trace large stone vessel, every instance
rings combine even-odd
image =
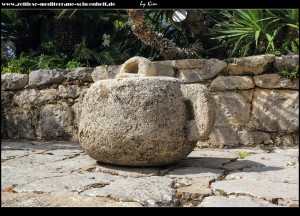
[[[90,156],[98,161],[111,164],[134,166],[153,166],[169,164],[176,162],[186,157],[194,148],[198,140],[202,140],[206,139],[213,129],[215,118],[214,104],[208,90],[204,85],[194,84],[186,85],[176,78],[143,76],[137,77],[103,80],[98,81],[91,86],[86,93],[82,101],[79,128],[79,141],[81,145]]]

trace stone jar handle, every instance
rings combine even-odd
[[[187,137],[188,141],[202,141],[206,140],[212,131],[214,127],[215,121],[215,103],[208,89],[205,85],[197,84],[182,84],[181,89],[184,99],[185,104],[187,109],[187,121],[186,125],[187,133]]]
[[[124,63],[120,69],[120,72],[117,76],[116,74],[116,78],[127,78],[132,77],[151,76],[156,76],[156,68],[154,64],[149,60],[143,57],[137,56],[136,56],[129,59],[125,62]]]

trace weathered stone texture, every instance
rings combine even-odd
[[[59,85],[58,89],[59,95],[60,97],[65,98],[77,98],[79,96],[80,92],[80,87],[79,87],[76,85]]]
[[[221,149],[196,149],[184,160],[171,166],[153,167],[135,167],[117,166],[98,163],[84,152],[76,142],[56,141],[47,142],[43,141],[1,141],[1,206],[8,207],[43,207],[68,206],[72,207],[109,206],[127,207],[131,206],[160,207],[191,207],[195,206],[204,207],[274,207],[278,206],[295,207],[299,206],[299,148],[275,148],[268,151],[257,148]],[[239,152],[246,152],[250,154],[244,159],[239,158]]]
[[[199,65],[199,67],[179,67],[179,79],[186,83],[202,82],[206,80],[208,80],[214,77],[224,69],[227,65],[226,63],[217,59],[207,59],[203,60],[203,66]]]
[[[248,56],[250,57],[236,58],[234,59],[234,63],[232,63],[228,65],[229,73],[235,75],[257,74],[261,74],[264,72],[265,66],[274,61],[275,57],[274,55],[270,54],[265,54],[267,55]]]
[[[286,147],[290,146],[294,146],[295,144],[293,138],[293,136],[291,135],[284,135],[286,136],[282,136],[281,139],[282,145]]]
[[[1,89],[4,90],[15,90],[24,88],[28,83],[29,78],[30,77],[26,74],[9,73],[2,75],[1,76]]]
[[[29,75],[29,81],[28,86],[31,87],[40,86],[50,84],[59,84],[63,82],[64,78],[64,71],[50,70],[35,70],[37,71],[32,71]]]
[[[245,196],[230,197],[216,196],[209,196],[211,197],[207,197],[197,206],[200,207],[277,207],[277,206],[266,201],[259,199],[249,197]]]
[[[159,63],[165,65],[175,68],[179,69],[186,68],[202,68],[204,67],[204,63],[205,59],[183,59],[179,60],[169,60],[159,61]]]
[[[94,69],[93,68],[83,67],[79,67],[81,68],[70,69],[66,69],[65,72],[65,77],[68,81],[73,80],[80,80],[86,82],[91,82],[93,81],[91,75]]]
[[[130,178],[119,180],[103,188],[97,188],[88,190],[83,192],[83,195],[96,196],[109,196],[117,199],[121,201],[133,201],[137,202],[142,203],[146,206],[152,207],[159,206],[176,206],[179,201],[175,195],[175,190],[171,188],[174,181],[165,177],[160,177],[154,176],[156,177],[132,178]]]
[[[239,141],[236,132],[233,128],[225,127],[216,127],[213,131],[210,137],[211,144],[215,147],[231,146],[235,146],[239,144]]]
[[[213,110],[207,108],[211,107],[211,101],[206,87],[199,88],[191,92],[191,96],[190,100],[195,104],[194,112],[205,113],[206,117],[197,121],[198,117],[198,113],[195,115],[196,119],[188,119],[188,108],[185,102],[189,96],[187,90],[187,95],[183,95],[181,88],[182,83],[178,79],[166,77],[143,77],[145,78],[120,79],[101,81],[96,82],[89,88],[82,101],[79,128],[79,140],[81,144],[91,157],[102,162],[121,165],[142,166],[152,166],[173,163],[186,157],[195,146],[197,141],[189,138],[187,127],[194,120],[199,137],[205,137],[211,131],[213,118],[211,114]],[[202,96],[198,99],[192,97],[198,92]],[[192,124],[190,128],[194,128]]]
[[[35,128],[36,128],[38,121],[37,117],[38,113],[37,109],[28,105],[26,105],[21,108],[17,107],[11,108],[13,109],[8,110],[5,116],[5,121],[6,125],[7,135],[9,138],[20,139],[27,139],[32,140],[36,138]]]
[[[153,62],[154,65],[156,69],[156,74],[157,76],[161,76],[174,77],[175,76],[175,72],[173,67],[166,65],[162,64],[159,62]]]
[[[254,84],[252,78],[250,77],[242,76],[244,77],[236,76],[219,76],[213,80],[210,86],[210,90],[213,91],[217,91],[236,90],[245,90],[254,88]]]
[[[265,131],[270,132],[280,132],[278,131],[287,132],[295,132],[299,131],[299,92],[291,90],[267,90],[257,89],[254,94],[253,102],[252,107],[252,111],[253,121],[255,125],[257,130]]]
[[[279,71],[281,71],[295,69],[298,64],[299,66],[299,55],[283,55],[280,57],[275,57],[275,59],[273,63],[274,67]]]
[[[59,104],[49,104],[44,106],[41,110],[39,114],[40,117],[39,122],[40,123],[38,131],[38,136],[42,139],[47,139],[45,140],[54,139],[71,139],[71,137],[76,135],[76,131],[74,129],[73,115],[69,107],[66,103],[63,102]]]
[[[177,191],[177,196],[179,196],[182,201],[186,201],[187,202],[192,200],[195,201],[201,201],[203,198],[212,194],[212,190],[209,187],[209,183],[211,179],[207,178],[197,178],[190,182],[188,186],[178,188]]]
[[[193,131],[186,136],[190,140],[201,140],[203,146],[233,146],[238,145],[257,146],[291,146],[299,144],[299,92],[299,79],[289,79],[280,75],[280,72],[285,70],[292,71],[299,65],[299,55],[286,55],[279,57],[268,54],[234,59],[234,63],[228,65],[223,61],[216,59],[192,59],[170,60],[151,62],[147,60],[140,61],[140,70],[143,66],[142,62],[152,65],[150,74],[154,75],[153,70],[156,69],[156,76],[165,77],[175,77],[180,79],[188,86],[197,88],[203,84],[208,87],[214,96],[214,100],[217,106],[214,110],[216,117],[215,127],[208,140],[203,140],[207,133],[202,136],[200,130],[205,131],[206,117],[197,122],[193,118],[208,111],[198,109],[194,102],[191,104],[190,99],[184,99],[184,110],[187,110],[189,122],[185,128]],[[78,126],[81,119],[82,102],[87,89],[93,81],[108,79],[115,79],[116,75],[132,79],[142,76],[149,72],[135,73],[123,73],[119,75],[120,69],[126,66],[122,65],[112,66],[103,65],[95,68],[80,67],[75,69],[55,70],[42,70],[32,71],[29,75],[12,73],[1,75],[1,134],[2,138],[19,139],[47,139],[48,135],[54,139],[77,139]],[[128,97],[128,106],[131,112],[135,112],[130,105],[138,93],[135,89],[131,94],[124,93],[131,87],[129,83],[124,89],[119,91],[118,99]],[[59,122],[57,128],[51,132],[46,130],[46,124],[42,123],[40,115],[45,107],[50,116],[46,117],[47,121]],[[167,98],[161,97],[152,103],[166,104],[167,109],[172,109],[172,104]],[[138,61],[133,64],[130,72],[138,72],[139,66]],[[206,100],[199,102],[200,93],[196,93],[193,100],[203,104]],[[161,112],[169,118],[177,121],[178,117],[171,117],[170,113]],[[277,71],[272,73],[267,69],[273,65]],[[125,133],[136,130],[129,127],[124,129]],[[152,88],[148,91],[155,94],[158,89]],[[56,109],[47,110],[52,106],[60,106]],[[160,113],[153,114],[154,119],[159,115],[164,115]],[[105,91],[99,90],[100,93],[105,95]],[[169,92],[175,96],[179,93]],[[44,132],[40,131],[43,124]],[[225,75],[228,70],[230,76]],[[174,133],[170,133],[176,140]],[[60,107],[65,101],[67,104]],[[164,110],[163,106],[157,109]],[[137,123],[135,127],[141,127]],[[150,114],[152,111],[146,110]],[[91,116],[92,120],[96,116]],[[53,124],[50,128],[55,128]],[[57,138],[55,134],[60,134]]]
[[[248,91],[230,92],[221,92],[213,95],[217,105],[217,109],[216,111],[217,117],[215,126],[226,127],[231,127],[238,128],[246,124],[250,121],[251,107],[251,103],[253,94],[253,90],[246,90]]]
[[[242,179],[234,180],[218,181],[212,184],[213,189],[215,194],[236,194],[241,193],[250,195],[256,198],[263,198],[270,201],[273,199],[278,199],[278,198],[286,200],[299,200],[299,194],[298,192],[299,188],[299,184],[288,184],[281,182],[272,182],[264,180],[259,180],[261,181],[244,178],[240,178]],[[231,186],[234,185],[234,187]]]
[[[296,79],[292,80],[288,78],[281,76],[278,74],[262,74],[264,75],[260,75],[254,76],[254,81],[256,86],[263,88],[280,88],[295,89],[299,90],[299,79]]]
[[[249,146],[254,145],[254,146],[260,144],[273,144],[273,141],[271,140],[271,136],[267,133],[257,131],[253,132],[249,132],[249,131],[244,130],[242,131],[238,131],[237,133],[239,141],[241,144]]]
[[[57,100],[58,95],[57,90],[58,89],[44,89],[40,90],[32,89],[26,89],[22,91],[19,91],[14,95],[12,103],[15,104],[16,104],[21,107],[24,105],[28,104],[33,105],[39,105],[47,103],[55,103]]]
[[[99,80],[108,79],[112,79],[116,77],[116,75],[120,73],[120,69],[122,65],[113,66],[107,65],[103,65],[95,68],[91,74],[92,80],[95,82]]]

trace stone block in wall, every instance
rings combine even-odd
[[[13,91],[1,91],[1,109],[4,109],[10,107],[12,102],[13,98],[15,92]]]
[[[299,92],[294,90],[276,90],[260,89],[256,89],[254,95],[252,106],[252,120],[257,130],[263,131],[274,132],[295,132],[299,131]]]
[[[78,113],[78,102],[77,102],[73,104],[74,105],[70,107],[72,112],[73,112],[73,116],[74,118],[73,119],[75,124],[74,124],[76,127],[77,128]]]
[[[254,84],[252,78],[247,76],[217,76],[212,82],[210,86],[210,90],[213,91],[218,91],[237,90],[245,90],[254,88]]]
[[[2,75],[1,76],[1,89],[4,90],[15,90],[24,88],[28,83],[29,78],[30,77],[26,74],[9,73]]]
[[[281,144],[286,147],[295,146],[295,143],[292,135],[285,135],[281,137]]]
[[[229,74],[236,75],[258,74],[262,74],[264,72],[265,66],[274,61],[275,57],[273,54],[265,54],[267,55],[248,56],[250,57],[236,58],[234,59],[234,63],[228,64]]]
[[[11,110],[12,99],[14,95],[14,91],[10,91],[8,90],[6,91],[2,91],[1,94],[1,137],[4,138],[8,138],[7,135],[6,113]]]
[[[3,110],[1,106],[1,138],[7,138],[7,131],[6,122],[6,118],[4,110]]]
[[[256,131],[252,132],[244,130],[240,131],[238,131],[237,134],[239,141],[240,144],[250,146],[262,144],[271,144],[274,142],[271,140],[271,136],[267,133]]]
[[[205,80],[205,78],[203,76],[205,73],[203,69],[196,68],[198,69],[179,69],[179,79],[183,81],[185,83],[190,83],[201,82]]]
[[[93,73],[94,68],[84,67],[79,67],[81,68],[70,69],[66,69],[65,72],[65,77],[67,81],[74,80],[80,80],[86,82],[91,82],[93,81],[91,75],[92,71]]]
[[[155,64],[156,72],[156,76],[162,76],[173,77],[175,76],[175,72],[173,68],[173,67],[166,65],[162,64],[159,62],[153,62],[154,66]]]
[[[36,138],[35,128],[36,128],[38,112],[36,108],[28,105],[21,107],[15,107],[7,111],[5,115],[6,119],[5,119],[7,134],[7,138],[14,139],[27,139],[32,140]]]
[[[76,136],[77,132],[75,129],[74,124],[75,124],[73,120],[74,116],[71,109],[70,108],[67,103],[63,102],[60,103],[56,104],[48,104],[43,107],[40,111],[39,116],[40,116],[39,121],[39,125],[37,133],[39,138],[47,140],[52,140],[50,139],[59,140],[70,140],[72,136]]]
[[[172,66],[179,69],[188,68],[203,68],[204,66],[204,59],[182,59],[180,60],[173,60],[172,62]]]
[[[274,67],[279,71],[283,71],[289,69],[295,69],[298,64],[299,66],[299,55],[284,55],[280,57],[275,57],[275,59],[273,63]]]
[[[122,66],[122,65],[113,66],[107,65],[101,65],[103,66],[99,66],[94,69],[91,75],[93,81],[95,82],[99,80],[107,79],[111,79],[115,78],[118,73],[119,75],[120,70]]]
[[[227,67],[227,64],[223,61],[216,59],[204,59],[203,62],[203,67],[195,68],[191,68],[187,67],[185,68],[179,69],[179,77],[183,82],[188,83],[202,82],[213,78],[225,68]]]
[[[256,86],[263,88],[280,88],[295,89],[299,90],[299,80],[298,78],[293,80],[290,79],[282,76],[278,74],[264,74],[262,75],[258,75],[254,76],[254,81]]]
[[[295,145],[299,145],[299,134],[293,134],[293,137]]]
[[[213,131],[209,137],[210,139],[211,144],[215,147],[230,146],[235,146],[239,144],[239,141],[235,130],[231,128],[225,127],[215,127]]]
[[[29,75],[29,81],[28,86],[31,87],[46,85],[51,84],[61,84],[64,80],[64,71],[52,70],[45,70],[44,69],[40,70],[32,71]]]
[[[26,89],[22,91],[18,91],[17,94],[16,92],[12,100],[13,105],[14,104],[18,104],[16,105],[21,106],[28,104],[35,105],[40,105],[46,103],[52,103],[56,102],[58,97],[58,93],[57,89],[44,89],[40,90],[34,89]]]
[[[80,92],[80,90],[81,90],[79,86],[75,85],[59,85],[58,88],[59,96],[63,98],[77,98],[79,96]]]
[[[204,60],[206,59],[182,59],[178,60],[172,60],[156,61],[152,63],[158,63],[167,66],[179,69],[186,68],[203,68],[204,66]]]
[[[219,127],[227,127],[234,128],[238,129],[242,127],[250,121],[251,111],[251,105],[253,93],[253,90],[245,90],[247,91],[233,92],[221,92],[213,95],[217,105],[216,112],[217,117],[215,125]]]
[[[252,134],[255,146],[257,144],[263,144],[261,143],[268,145],[273,144],[273,142],[271,138],[270,134],[258,131],[254,131],[253,133],[252,131]]]

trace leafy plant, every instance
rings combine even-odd
[[[281,75],[290,79],[295,79],[299,77],[299,65],[298,65],[294,68],[296,69],[292,69],[286,68],[287,69],[279,73],[281,74]]]
[[[229,56],[243,56],[268,52],[274,52],[279,49],[284,42],[290,43],[286,50],[290,51],[291,50],[295,51],[299,50],[299,39],[297,43],[297,39],[299,36],[299,25],[298,10],[281,10],[277,11],[273,10],[244,10],[239,9],[235,10],[225,10],[221,13],[224,18],[222,22],[217,23],[219,36],[213,38],[222,44],[212,49],[220,47],[225,47],[229,48]],[[289,39],[283,35],[287,30],[291,36]]]
[[[236,85],[235,89],[236,91],[240,91],[244,89],[242,85],[238,84],[239,85]]]
[[[250,154],[247,152],[237,152],[237,153],[240,158],[241,159],[247,158],[246,157]]]
[[[32,58],[24,53],[21,53],[18,59],[12,58],[7,60],[7,65],[3,66],[2,64],[1,67],[1,72],[2,74],[7,73],[20,73],[27,74],[32,70],[38,69],[37,68],[37,62]]]
[[[70,60],[72,61],[68,61],[67,65],[66,63],[66,68],[71,68],[69,69],[81,67],[83,65],[81,63],[76,60]]]

